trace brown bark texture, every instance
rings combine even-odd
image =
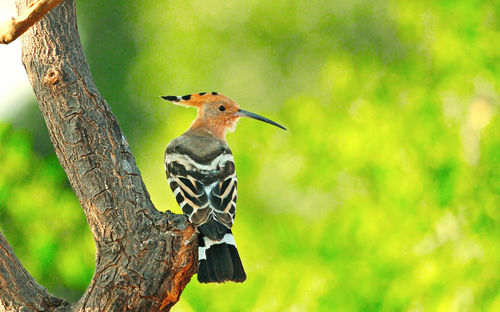
[[[196,235],[192,227],[183,216],[168,212],[162,213],[155,209],[143,182],[128,143],[106,101],[102,98],[93,82],[82,48],[77,28],[74,0],[65,0],[25,33],[22,37],[22,59],[45,121],[58,158],[85,213],[96,244],[96,270],[88,288],[78,301],[71,304],[50,294],[43,286],[38,285],[22,266],[4,237],[0,234],[0,311],[168,311],[179,299],[180,294],[196,270],[197,259],[196,246]],[[20,14],[30,5],[28,0],[16,0],[17,9]]]
[[[35,23],[40,20],[43,16],[53,8],[59,4],[62,0],[37,0],[32,2],[27,10],[21,15],[17,18],[12,18],[0,24],[0,44],[7,44],[17,39],[21,35]]]

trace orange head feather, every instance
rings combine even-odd
[[[242,110],[236,102],[216,92],[207,93],[203,93],[184,95],[186,96],[162,96],[162,98],[180,105],[187,106],[196,107],[198,112],[197,117],[192,124],[189,130],[199,132],[206,135],[212,135],[224,141],[226,130],[233,131],[237,122],[240,117],[247,117],[263,121],[274,125],[286,130],[284,127],[266,118],[250,112]]]

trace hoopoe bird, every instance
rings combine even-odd
[[[225,138],[227,130],[234,130],[236,123],[240,117],[247,117],[265,122],[286,130],[283,126],[256,114],[240,109],[236,102],[216,92],[203,93],[181,96],[161,96],[166,100],[184,106],[197,108],[197,117],[185,133],[171,141],[167,146],[164,159],[166,174],[170,187],[183,213],[194,226],[198,233],[198,280],[202,283],[219,283],[227,281],[242,282],[246,280],[246,275],[235,242],[231,229],[234,221],[237,197],[237,180],[233,156]]]

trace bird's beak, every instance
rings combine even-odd
[[[241,117],[245,117],[255,119],[275,126],[280,128],[284,130],[288,130],[287,129],[275,122],[259,115],[255,114],[251,112],[240,109],[239,109],[235,116]]]

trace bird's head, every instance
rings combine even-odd
[[[225,134],[226,130],[233,131],[239,118],[244,117],[255,119],[265,122],[286,130],[284,127],[275,122],[261,116],[241,109],[237,103],[223,95],[216,92],[207,93],[203,93],[184,95],[186,96],[161,96],[164,99],[180,105],[190,107],[196,107],[198,111],[198,116],[191,126],[191,130],[197,129],[201,131],[205,130],[210,132],[225,141]]]

